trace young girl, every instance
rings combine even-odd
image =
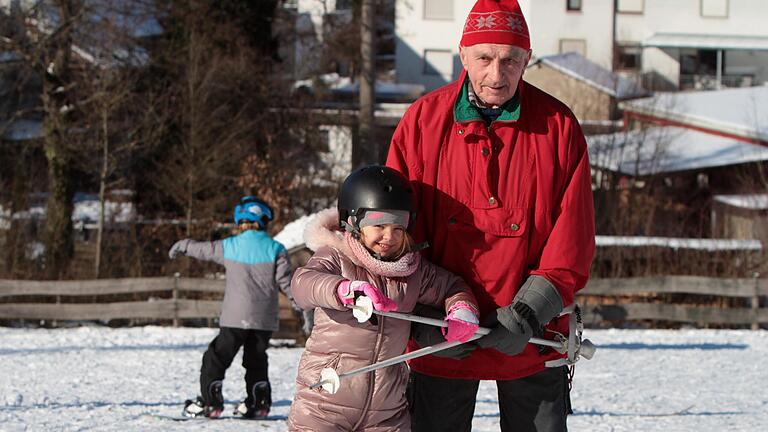
[[[308,387],[320,380],[320,371],[329,366],[340,374],[404,354],[410,330],[410,322],[378,315],[375,321],[357,322],[350,309],[356,293],[368,296],[377,310],[411,312],[417,303],[438,307],[446,311],[448,328],[445,339],[465,341],[478,329],[476,301],[468,286],[459,278],[424,260],[414,249],[406,230],[413,217],[412,190],[407,180],[395,170],[381,166],[369,166],[354,172],[343,183],[339,193],[338,208],[321,211],[305,232],[306,245],[316,254],[293,274],[292,288],[297,304],[304,309],[315,308],[315,325],[300,361],[297,379],[297,389],[288,421],[290,431],[353,431],[357,430],[410,431],[410,422],[405,395],[407,368],[404,363],[343,379],[336,394]]]
[[[183,412],[184,416],[218,418],[223,410],[222,381],[227,370],[240,348],[244,347],[242,365],[245,369],[246,399],[236,407],[235,414],[247,418],[265,418],[271,407],[271,389],[268,378],[268,357],[266,352],[272,332],[278,329],[278,288],[291,298],[290,288],[291,266],[285,247],[266,233],[267,223],[273,219],[271,208],[264,202],[252,196],[246,196],[235,206],[234,221],[241,233],[235,236],[212,242],[183,239],[174,244],[168,253],[172,260],[182,255],[223,264],[226,269],[226,285],[220,319],[220,331],[203,356],[200,377],[201,396],[194,400],[187,400]]]

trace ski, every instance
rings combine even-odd
[[[202,422],[207,421],[217,422],[222,421],[226,422],[232,420],[255,422],[262,421],[281,421],[287,420],[287,416],[271,415],[264,418],[246,418],[241,416],[223,415],[217,418],[208,418],[203,416],[199,417],[190,417],[161,414],[152,414],[151,417],[156,419],[163,420],[173,421],[177,422],[194,421]]]

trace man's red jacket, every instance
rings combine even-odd
[[[535,87],[521,81],[515,98],[505,105],[504,113],[488,126],[468,103],[465,71],[459,80],[425,95],[411,105],[397,127],[390,146],[387,165],[400,171],[414,183],[418,205],[415,223],[411,231],[416,242],[429,241],[425,256],[433,262],[462,277],[472,288],[480,306],[481,322],[497,308],[511,304],[518,289],[529,275],[542,275],[557,287],[566,306],[573,302],[574,294],[586,284],[594,251],[594,216],[590,170],[585,139],[576,118],[564,104]],[[475,379],[516,379],[544,370],[544,361],[564,356],[551,350],[542,354],[530,343],[522,354],[510,357],[493,349],[476,349],[468,359],[454,360],[430,355],[413,360],[410,365],[413,370],[433,376]],[[547,329],[568,334],[567,316],[548,324]],[[419,346],[413,341],[409,342],[410,351]],[[553,338],[548,330],[543,337]]]

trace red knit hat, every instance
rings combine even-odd
[[[483,43],[513,45],[527,50],[530,49],[530,43],[528,27],[517,0],[478,0],[470,12],[465,23],[460,44],[462,46],[470,46]]]

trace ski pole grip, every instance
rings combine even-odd
[[[588,339],[583,339],[579,350],[579,354],[583,357],[589,360],[593,357],[597,349],[597,347]]]

